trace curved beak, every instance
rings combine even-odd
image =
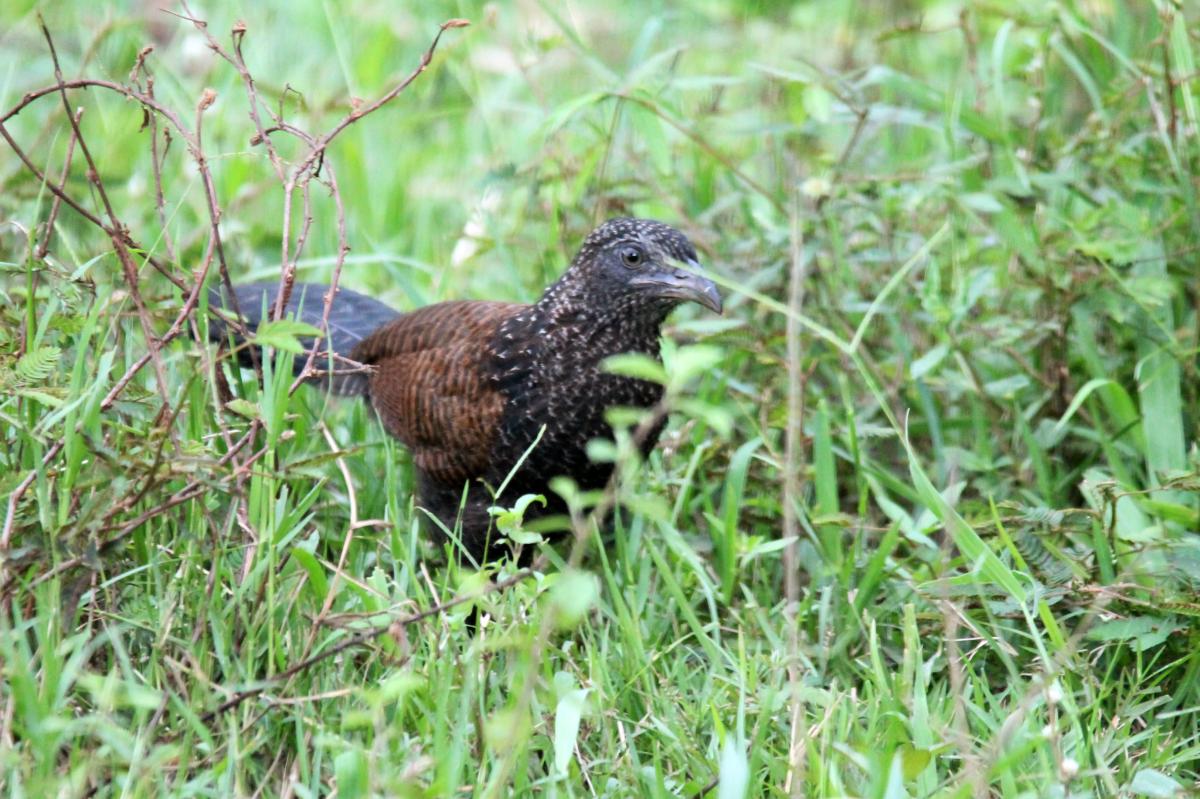
[[[695,302],[719,314],[723,312],[723,302],[715,284],[697,273],[701,268],[700,264],[692,259],[686,262],[689,269],[668,266],[663,271],[641,274],[632,278],[631,283],[638,286],[659,297]]]

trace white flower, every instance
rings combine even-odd
[[[1048,686],[1046,690],[1046,699],[1049,704],[1053,705],[1057,705],[1062,702],[1064,695],[1060,684],[1056,681]]]

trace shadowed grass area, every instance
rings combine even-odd
[[[228,54],[239,40],[260,113],[319,135],[400,84],[450,18],[432,62],[394,101],[345,127],[291,205],[286,248],[302,280],[328,283],[347,244],[339,281],[405,310],[452,297],[531,301],[559,273],[594,222],[622,213],[664,219],[688,233],[727,299],[721,319],[687,308],[673,315],[664,355],[672,422],[646,464],[634,464],[631,417],[615,445],[594,450],[621,463],[614,530],[548,547],[534,572],[450,568],[421,531],[410,460],[364,406],[291,385],[288,324],[258,331],[267,348],[262,382],[207,344],[206,300],[181,317],[196,275],[219,279],[210,211],[217,206],[223,256],[236,282],[278,278],[284,253],[285,191],[250,114],[244,79],[191,22],[139,3],[107,8],[72,2],[41,7],[66,78],[128,83],[143,46],[154,45],[135,77],[201,144],[204,171],[170,120],[101,85],[69,92],[103,197],[56,92],[31,101],[2,125],[45,182],[0,143],[0,680],[0,787],[10,795],[372,796],[1183,796],[1200,789],[1200,379],[1198,14],[1169,0],[994,4],[922,0],[722,3],[365,3],[192,8]],[[33,3],[0,8],[0,115],[56,79]],[[52,192],[61,191],[109,225],[104,195],[128,236],[137,292],[111,238]],[[311,152],[298,136],[269,133],[285,172]],[[171,339],[139,370],[150,336]]]

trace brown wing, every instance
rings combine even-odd
[[[499,302],[455,301],[428,306],[406,314],[376,330],[353,349],[352,359],[377,366],[370,379],[369,395],[387,430],[411,449],[415,464],[438,482],[458,483],[484,473],[505,400],[487,381],[483,362],[498,325],[527,306]]]

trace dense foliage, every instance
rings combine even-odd
[[[8,143],[0,144],[0,668],[0,789],[18,795],[363,795],[846,796],[1177,796],[1200,782],[1200,208],[1200,12],[1173,0],[786,2],[367,3],[174,9],[208,21],[207,29],[147,5],[48,4],[43,13],[65,75],[148,89],[194,139],[109,86],[70,89],[66,106],[83,109],[77,138],[59,93],[22,99],[55,81],[51,52],[29,1],[0,7],[0,114]],[[615,530],[552,548],[536,573],[449,568],[421,535],[408,458],[364,407],[299,387],[279,367],[300,331],[282,322],[258,331],[269,352],[261,382],[207,345],[203,295],[187,306],[195,276],[215,281],[222,258],[236,281],[278,277],[282,250],[305,280],[328,281],[348,244],[340,281],[404,309],[451,297],[534,299],[597,220],[617,213],[660,218],[685,229],[727,295],[723,319],[688,308],[673,317],[664,373],[675,412],[662,445],[639,467],[627,438],[594,453],[623,462]],[[286,202],[282,182],[312,148],[291,130],[269,132],[278,164],[259,140],[274,116],[319,135],[400,84],[448,18],[472,21],[445,31],[430,66],[393,100],[344,128]],[[520,507],[500,521],[520,530]]]

